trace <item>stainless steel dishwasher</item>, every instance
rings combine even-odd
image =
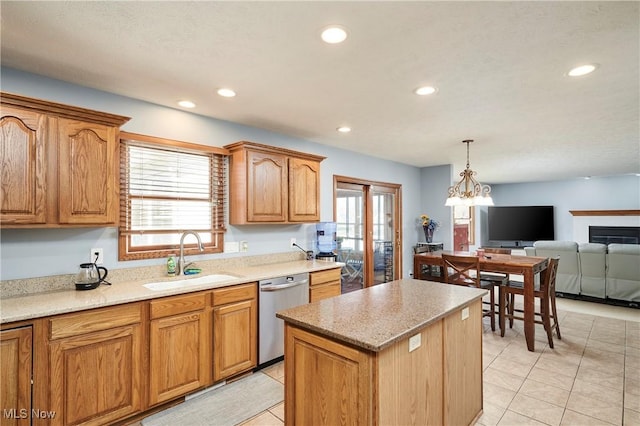
[[[259,299],[259,364],[264,364],[284,355],[284,322],[275,316],[275,312],[305,304],[309,302],[309,289],[308,272],[259,281],[260,290]]]

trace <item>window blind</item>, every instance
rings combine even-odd
[[[120,191],[120,242],[125,245],[119,249],[121,258],[161,257],[177,247],[180,237],[186,229],[198,232],[208,252],[222,252],[225,213],[226,187],[226,156],[209,150],[204,145],[200,151],[197,145],[180,143],[163,144],[161,139],[156,143],[129,138],[121,139],[120,166],[121,170]],[[135,253],[147,255],[131,257]]]

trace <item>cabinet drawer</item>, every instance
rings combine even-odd
[[[336,268],[334,269],[314,272],[310,273],[310,286],[321,284],[333,281],[340,281],[341,275],[340,268]]]
[[[213,290],[213,305],[218,306],[230,303],[246,300],[257,298],[257,283],[246,284]]]
[[[98,309],[71,314],[67,314],[49,319],[50,339],[55,339],[89,333],[93,332],[141,322],[142,316],[141,303],[132,304]]]
[[[207,302],[207,293],[198,293],[190,295],[169,297],[150,302],[150,319],[156,319],[188,312],[205,309]]]
[[[320,285],[310,288],[310,302],[313,302],[336,296],[341,295],[341,287],[339,283],[332,284]]]

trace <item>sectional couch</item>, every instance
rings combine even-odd
[[[578,243],[571,241],[536,241],[532,247],[525,247],[526,255],[547,257],[558,256],[560,259],[556,281],[556,293],[560,295],[570,295],[616,303],[622,302],[631,306],[640,307],[640,245],[630,244],[620,244]]]

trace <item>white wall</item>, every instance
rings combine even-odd
[[[240,140],[247,140],[327,156],[321,165],[321,221],[333,221],[333,175],[340,175],[403,185],[403,231],[404,239],[403,256],[405,265],[412,264],[412,247],[418,239],[413,219],[421,212],[420,168],[375,158],[343,149],[334,148],[268,131],[210,118],[125,97],[83,87],[7,68],[1,68],[1,83],[3,91],[131,117],[133,118],[121,128],[126,131],[215,146],[221,146]],[[121,262],[117,261],[117,232],[115,228],[84,228],[80,229],[2,229],[0,236],[0,278],[4,280],[73,273],[79,263],[88,261],[91,248],[100,247],[104,249],[106,267],[116,269],[164,263],[164,259]],[[245,254],[226,254],[193,256],[193,260],[263,254],[292,250],[289,245],[290,237],[296,237],[300,245],[312,249],[315,224],[300,225],[264,225],[228,226],[225,241],[248,241],[250,251]],[[345,138],[345,146],[350,138],[357,138],[357,132]],[[410,266],[401,268],[406,272]]]
[[[575,218],[571,215],[570,210],[640,210],[640,177],[633,175],[623,176],[594,177],[590,179],[576,179],[561,181],[530,183],[492,185],[492,195],[496,206],[554,205],[555,239],[573,241],[583,237],[574,235],[574,224]],[[482,243],[486,245],[487,226],[486,207],[479,208],[480,221],[477,225],[482,236]],[[622,222],[617,225],[623,226]]]
[[[198,115],[6,68],[0,69],[2,91],[133,117],[122,129],[127,131],[215,146],[221,146],[240,140],[248,140],[326,156],[321,168],[321,221],[333,221],[333,174],[402,185],[403,215],[403,276],[408,277],[412,269],[412,246],[425,239],[417,220],[420,214],[427,214],[442,222],[433,239],[444,242],[445,248],[452,248],[452,217],[450,208],[444,206],[447,190],[453,180],[453,172],[450,165],[421,169],[372,157],[343,149],[333,148],[267,131]],[[91,248],[101,247],[105,250],[105,267],[116,269],[164,263],[164,259],[122,262],[117,261],[117,232],[115,228],[83,228],[79,229],[2,229],[0,233],[0,280],[74,273],[79,263],[88,261]],[[640,179],[634,176],[582,180],[504,185],[493,185],[492,192],[496,205],[554,205],[556,213],[556,239],[572,239],[572,217],[567,211],[577,209],[640,209]],[[314,224],[292,225],[229,226],[225,239],[229,241],[249,241],[249,251],[246,256],[291,250],[288,240],[294,236],[303,247],[313,248]],[[477,208],[477,234],[479,243],[486,234],[486,208]],[[246,254],[197,255],[193,259],[242,256]],[[350,138],[358,138],[356,132],[344,139],[346,147]]]

